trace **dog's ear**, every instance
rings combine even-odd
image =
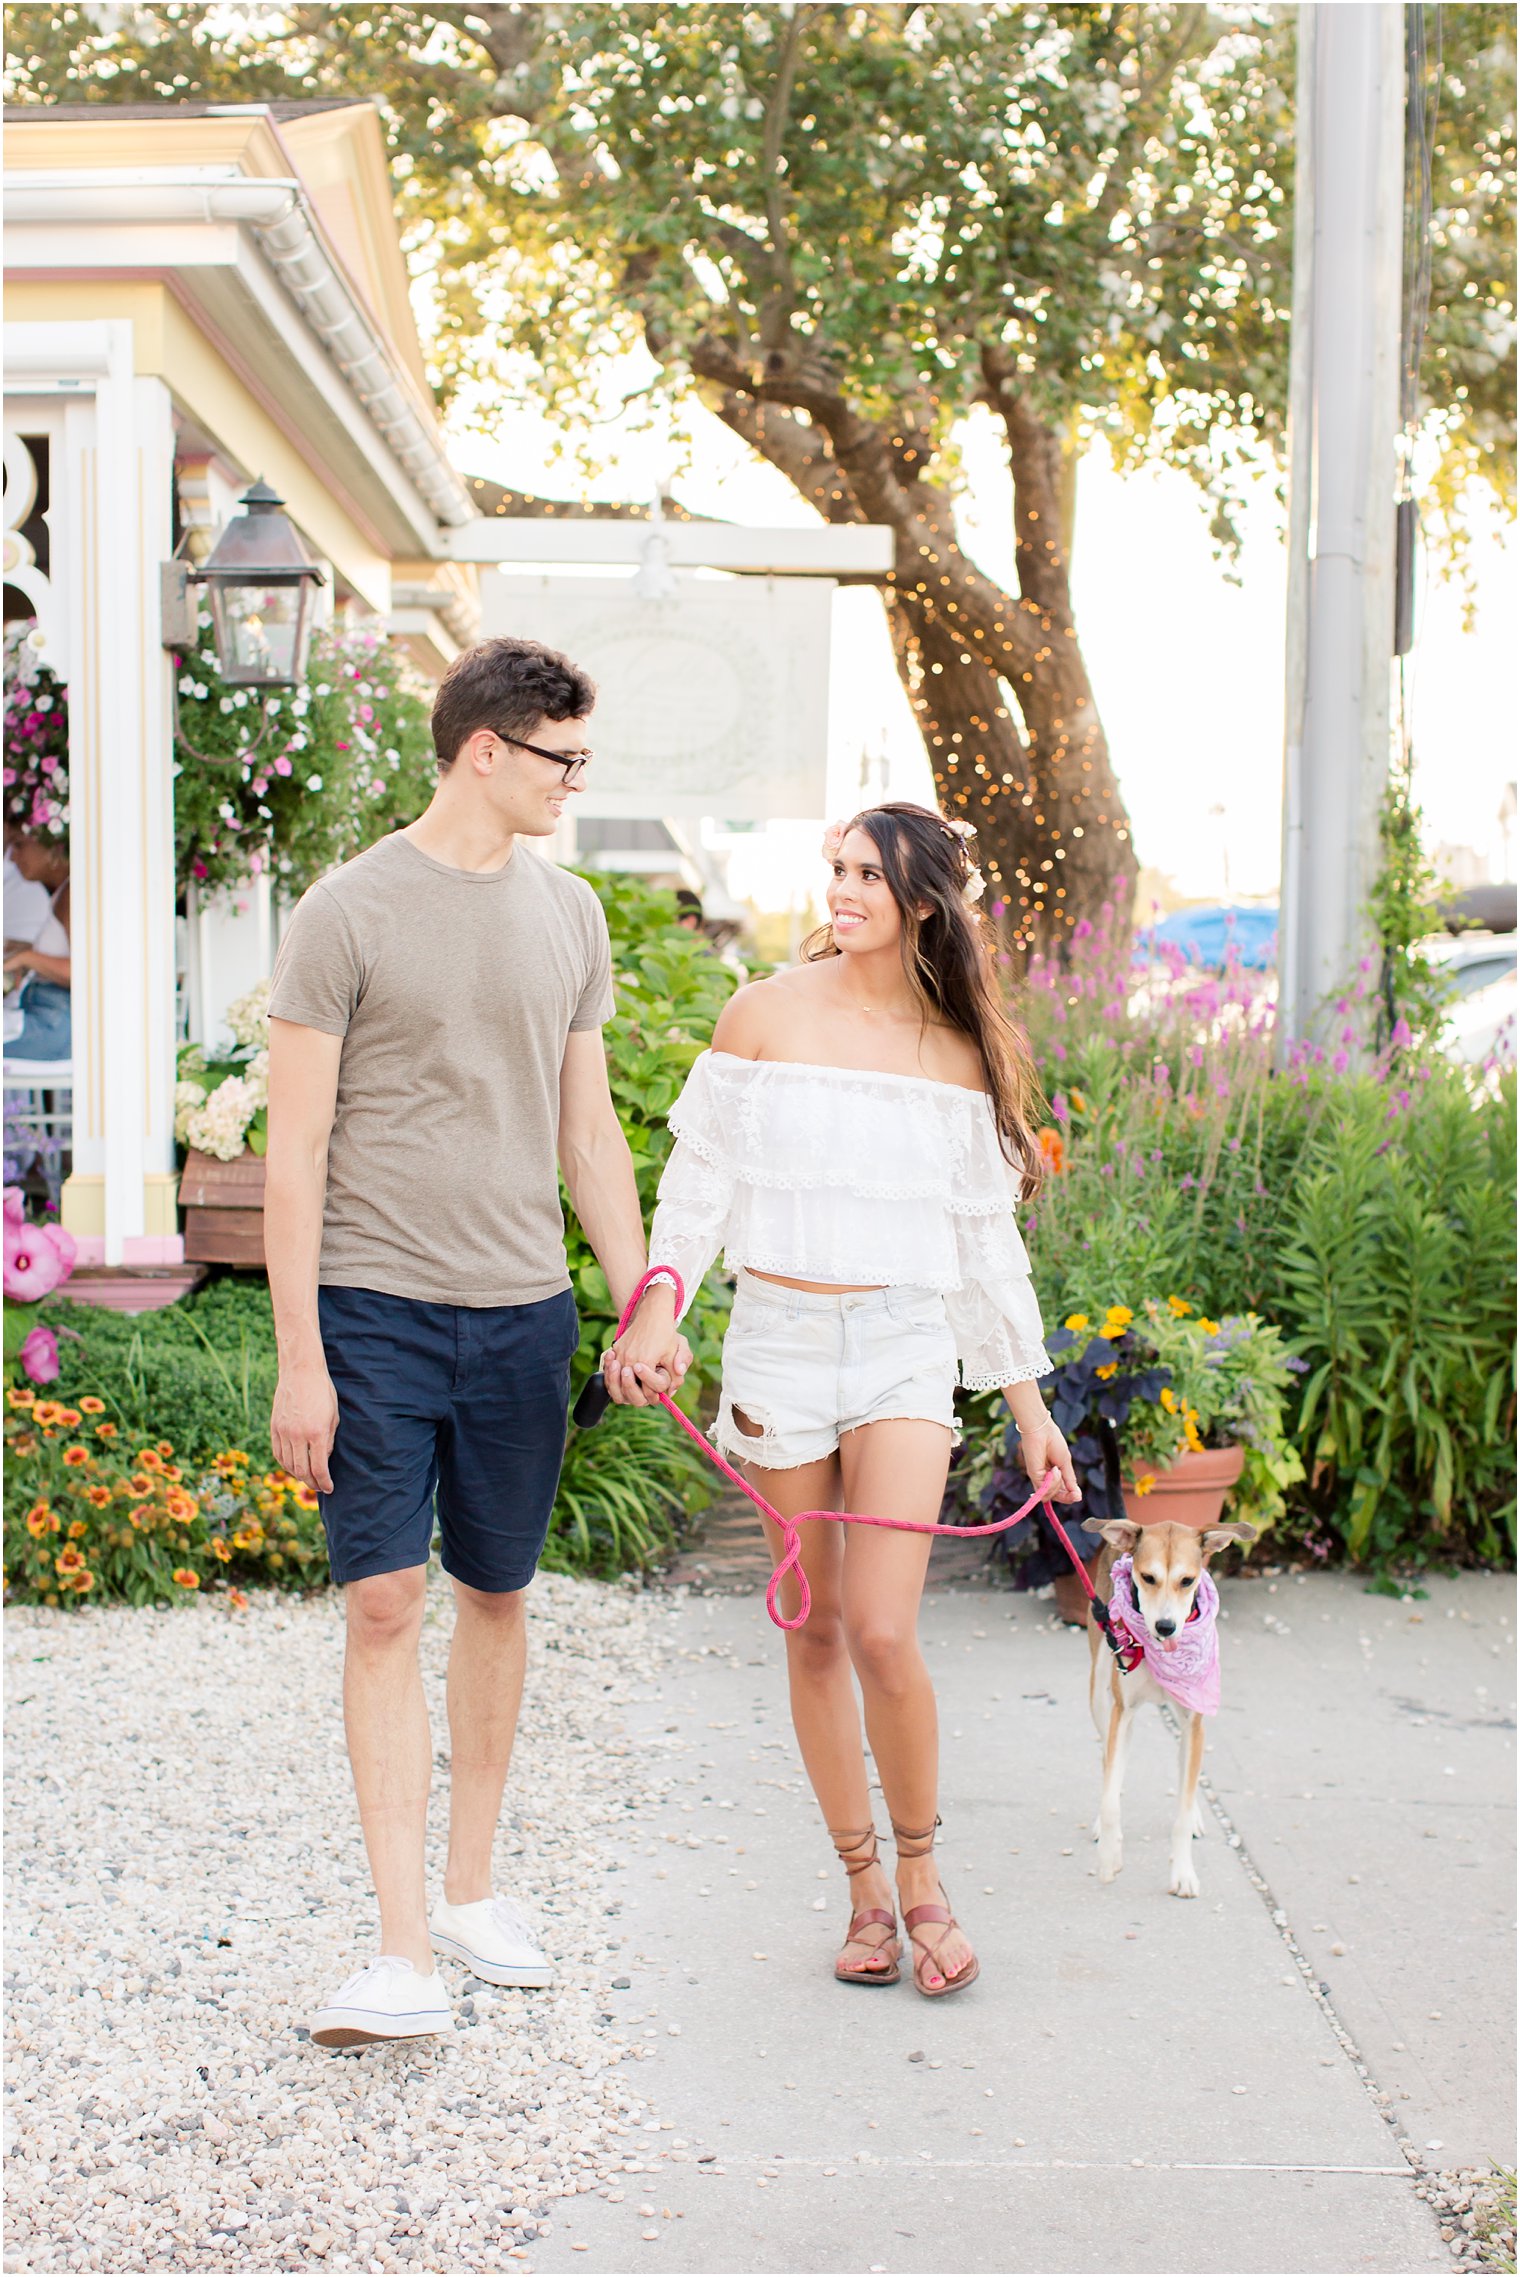
[[[1096,1531],[1109,1546],[1121,1555],[1129,1554],[1137,1543],[1142,1529],[1126,1520],[1099,1521],[1088,1518],[1085,1523],[1090,1531]]]
[[[1201,1546],[1205,1561],[1233,1543],[1250,1544],[1258,1538],[1258,1529],[1243,1521],[1235,1521],[1208,1529],[1203,1533]]]

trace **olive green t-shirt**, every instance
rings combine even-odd
[[[557,1177],[560,1070],[570,1032],[601,1026],[613,1010],[609,938],[601,907],[589,885],[519,844],[502,870],[483,874],[447,868],[398,831],[313,885],[299,903],[279,946],[269,1006],[270,1016],[344,1038],[329,1155],[319,1282],[474,1308],[527,1304],[569,1287]]]

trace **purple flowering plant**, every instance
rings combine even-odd
[[[1374,1565],[1513,1557],[1515,1544],[1515,1078],[1512,1066],[1464,1067],[1431,1050],[1408,1020],[1385,1021],[1377,960],[1367,957],[1331,1004],[1323,1041],[1298,1045],[1276,1065],[1273,982],[1229,956],[1211,973],[1168,951],[1135,954],[1112,912],[1074,939],[1066,965],[1036,961],[1012,993],[1042,1074],[1051,1122],[1045,1186],[1022,1214],[1044,1318],[1058,1324],[1117,1290],[1168,1292],[1217,1324],[1218,1338],[1197,1356],[1209,1373],[1186,1391],[1203,1416],[1212,1373],[1234,1371],[1247,1469],[1241,1492],[1274,1501],[1279,1542]],[[1007,1413],[997,1395],[961,1395],[966,1446],[951,1480],[952,1505],[972,1518],[998,1463],[1008,1469]],[[1250,1403],[1281,1397],[1286,1456]],[[1274,1328],[1270,1364],[1252,1368],[1251,1317]],[[1183,1392],[1183,1352],[1170,1349],[1163,1320],[1154,1355]],[[1056,1390],[1075,1356],[1055,1328]],[[1266,1476],[1270,1461],[1286,1459],[1295,1476]]]

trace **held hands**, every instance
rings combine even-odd
[[[323,1492],[332,1492],[329,1461],[338,1421],[337,1399],[324,1361],[317,1360],[281,1367],[271,1415],[271,1442],[275,1459],[281,1468],[311,1488]]]
[[[676,1392],[690,1367],[692,1356],[687,1340],[678,1332],[675,1320],[674,1292],[667,1283],[655,1283],[646,1291],[627,1330],[602,1357],[602,1369],[608,1392],[615,1403],[641,1407],[653,1404],[656,1394]]]

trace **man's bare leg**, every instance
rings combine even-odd
[[[493,1847],[518,1722],[526,1659],[525,1591],[482,1593],[455,1580],[456,1622],[448,1666],[447,1707],[451,1741],[451,1780],[448,1854],[443,1891],[448,1904],[474,1904],[493,1895]]]
[[[417,1648],[425,1601],[424,1566],[350,1582],[345,1592],[347,1632],[343,1688],[345,1727],[363,1834],[380,1912],[380,1951],[407,1959],[424,1975],[434,1971],[425,1892],[424,1854],[431,1762],[429,1730]]]

